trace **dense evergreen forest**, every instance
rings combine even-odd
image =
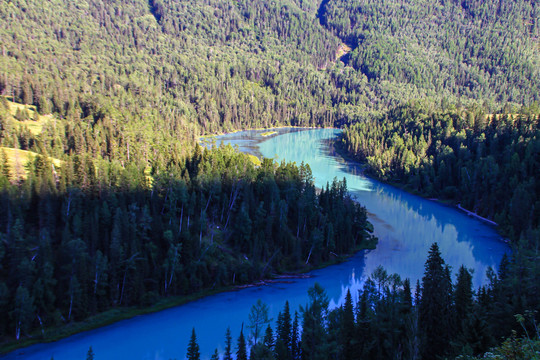
[[[538,44],[540,28],[538,23],[540,12],[536,1],[510,1],[452,0],[433,1],[425,0],[382,1],[377,0],[332,0],[324,2],[321,21],[354,49],[349,55],[349,64],[373,82],[381,84],[381,89],[405,96],[409,92],[418,92],[430,96],[434,94],[472,98],[487,102],[528,104],[538,99],[540,86]]]
[[[394,108],[382,117],[351,125],[344,131],[342,143],[350,154],[367,164],[366,171],[380,179],[401,184],[408,190],[430,197],[446,199],[478,213],[500,224],[500,231],[513,240],[524,239],[532,249],[537,247],[540,234],[540,110],[537,105],[521,109],[520,113],[486,114],[480,109],[473,111],[451,108],[443,110],[427,108],[422,102]]]
[[[472,286],[472,271],[462,266],[457,272],[453,283],[451,271],[440,254],[438,244],[434,243],[431,247],[425,265],[424,277],[415,286],[411,286],[409,279],[401,279],[398,274],[388,274],[381,265],[368,278],[359,293],[352,295],[348,289],[344,304],[333,309],[329,309],[329,299],[322,287],[316,283],[308,292],[309,302],[293,314],[287,301],[278,316],[275,326],[271,326],[267,306],[259,300],[252,307],[245,333],[241,331],[236,348],[236,359],[248,359],[248,346],[251,360],[356,359],[424,359],[457,358],[472,360],[476,354],[483,354],[498,343],[501,337],[509,337],[501,346],[486,354],[481,359],[534,359],[540,349],[540,334],[534,322],[534,314],[522,310],[540,306],[537,297],[525,296],[533,303],[525,303],[517,299],[514,291],[520,291],[520,296],[538,281],[538,272],[523,275],[519,266],[505,258],[497,274],[490,269],[489,283],[475,292]],[[187,360],[199,359],[196,335],[193,331],[187,352]],[[229,330],[225,337],[225,347],[224,360],[232,359],[232,338]],[[519,338],[514,334],[510,335],[515,324],[529,330],[527,337]],[[212,359],[220,359],[216,354]]]
[[[448,200],[498,222],[500,231],[513,241],[513,253],[490,278],[489,285],[475,293],[467,282],[469,270],[461,268],[454,286],[443,263],[445,314],[444,345],[425,343],[431,321],[422,304],[432,272],[428,272],[414,298],[408,283],[381,271],[367,283],[353,317],[349,307],[328,312],[323,289],[313,289],[311,303],[292,326],[289,310],[283,312],[274,337],[269,334],[258,358],[350,358],[351,345],[367,358],[430,358],[430,348],[443,355],[478,354],[510,336],[500,351],[523,339],[525,328],[533,335],[530,315],[518,324],[512,316],[539,309],[539,190],[540,10],[537,1],[522,0],[491,2],[478,1],[288,0],[265,1],[83,0],[72,1],[0,0],[0,315],[0,344],[31,337],[47,339],[55,326],[61,327],[110,309],[154,304],[160,299],[249,282],[274,273],[315,266],[374,243],[364,209],[349,198],[345,183],[337,180],[319,192],[314,189],[308,165],[278,164],[266,159],[259,163],[228,148],[202,150],[195,141],[199,135],[248,128],[287,125],[310,126],[346,126],[342,143],[344,150],[366,163],[366,172],[427,196]],[[301,340],[297,325],[311,312],[313,323],[301,326],[323,342],[309,345]]]

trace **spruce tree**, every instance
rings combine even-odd
[[[94,360],[95,356],[94,352],[93,351],[92,346],[90,346],[88,351],[87,354],[86,360]]]
[[[403,282],[402,298],[401,303],[401,312],[404,314],[409,314],[412,310],[413,305],[413,301],[410,283],[410,279],[406,278]]]
[[[225,336],[226,340],[224,360],[232,360],[232,338],[230,328],[229,326],[226,331],[226,335]]]
[[[246,360],[248,359],[247,354],[247,350],[245,338],[243,334],[243,330],[242,328],[238,339],[237,345],[236,360]]]
[[[472,275],[470,271],[463,266],[461,266],[458,273],[454,293],[454,322],[456,327],[456,331],[452,343],[453,353],[457,355],[462,354],[477,354],[478,350],[482,350],[483,340],[483,334],[487,331],[479,331],[483,324],[478,314],[474,314],[473,309],[474,303],[472,285]]]
[[[210,359],[213,360],[219,360],[219,354],[217,349],[215,349],[214,355],[213,353]]]
[[[329,302],[328,297],[324,289],[317,282],[313,287],[308,290],[308,295],[311,302],[305,307],[300,307],[303,314],[302,349],[302,359],[307,360],[321,360],[327,358],[327,337],[326,320]]]
[[[421,298],[419,305],[419,326],[423,342],[421,351],[423,359],[434,359],[438,356],[445,354],[448,348],[452,326],[451,308],[452,306],[452,287],[449,268],[443,260],[437,242],[431,246],[425,266],[425,271],[422,280]]]
[[[268,347],[269,349],[273,349],[274,343],[273,331],[270,325],[268,325],[265,332],[264,343],[264,345]]]
[[[288,301],[286,301],[283,312],[278,315],[276,340],[275,347],[275,353],[276,359],[281,360],[287,360],[291,359],[291,330],[292,326],[291,321],[290,309]]]
[[[472,310],[473,304],[472,275],[469,270],[462,265],[459,270],[457,277],[457,280],[454,293],[454,300],[455,308],[456,324],[458,324],[458,332],[464,330],[460,327],[466,320],[469,317]]]
[[[356,353],[354,344],[355,324],[355,320],[354,316],[353,307],[352,297],[349,288],[346,295],[345,302],[342,307],[341,326],[341,335],[340,340],[342,345],[343,351],[343,360],[349,360],[355,358]]]
[[[294,317],[292,329],[291,346],[291,350],[292,360],[296,360],[300,359],[300,355],[301,353],[300,348],[301,344],[300,343],[299,322],[298,312],[296,311],[295,310],[295,315]]]
[[[5,178],[9,180],[10,174],[10,166],[8,160],[7,154],[6,153],[4,148],[0,149],[0,176],[4,176]]]
[[[197,340],[195,330],[193,327],[191,337],[188,345],[187,354],[187,359],[190,360],[199,360],[200,356],[199,345],[197,344]]]

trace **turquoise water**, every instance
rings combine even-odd
[[[243,322],[247,322],[250,307],[259,299],[268,304],[274,321],[288,299],[294,311],[307,302],[307,289],[317,281],[326,289],[333,307],[342,304],[348,287],[355,296],[366,275],[370,274],[378,265],[382,265],[391,273],[395,272],[412,279],[413,284],[421,277],[428,250],[434,240],[438,242],[444,258],[456,271],[461,264],[474,269],[474,283],[476,288],[485,281],[485,273],[488,266],[497,266],[504,252],[510,251],[494,229],[451,208],[406,193],[363,176],[359,165],[346,162],[332,152],[331,141],[340,130],[330,129],[305,130],[295,129],[279,129],[277,135],[264,138],[259,135],[265,131],[251,131],[221,136],[217,140],[239,146],[240,150],[281,160],[309,163],[317,186],[321,187],[334,178],[346,177],[349,190],[366,208],[379,240],[376,250],[358,253],[348,262],[312,272],[313,278],[299,279],[215,295],[172,309],[119,322],[110,326],[73,336],[55,343],[38,345],[12,353],[1,359],[49,360],[53,355],[55,360],[85,359],[88,348],[92,346],[97,359],[142,359],[163,360],[184,358],[192,327],[195,327],[203,358],[209,358],[215,348],[223,350],[225,329],[230,325],[235,345]]]

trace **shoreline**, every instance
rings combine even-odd
[[[449,200],[442,200],[437,198],[429,197],[426,195],[416,191],[412,191],[406,188],[406,185],[395,182],[383,180],[363,170],[368,168],[358,160],[351,157],[338,140],[335,143],[336,152],[345,160],[353,163],[362,168],[362,173],[363,175],[379,182],[396,188],[406,192],[412,195],[420,197],[426,200],[433,201],[440,205],[449,207],[457,210],[475,219],[495,228],[499,226],[499,224],[472,211],[466,209],[461,206],[461,202],[456,204]],[[507,244],[511,243],[509,239],[505,237],[498,231],[497,232],[501,237],[501,241]]]
[[[461,206],[461,202],[456,205],[456,208],[460,210],[469,216],[485,222],[494,226],[498,226],[499,225],[495,222],[491,220],[481,216],[475,212],[467,210]]]
[[[280,283],[290,283],[297,279],[305,279],[314,277],[309,272],[345,262],[363,250],[369,250],[374,247],[368,238],[365,245],[352,249],[350,253],[338,256],[333,259],[315,266],[303,266],[296,271],[279,274],[272,274],[265,278],[250,283],[238,285],[231,285],[210,289],[205,289],[192,294],[161,299],[153,305],[141,307],[114,308],[92,316],[84,320],[67,324],[63,326],[44,329],[45,333],[52,333],[50,337],[42,338],[41,330],[36,330],[30,337],[19,341],[7,341],[0,344],[0,359],[10,353],[19,351],[31,346],[56,342],[86,332],[99,329],[122,321],[145,315],[149,315],[200,300],[206,297],[234,291],[240,291],[244,289]],[[20,355],[25,354],[21,351]]]
[[[264,128],[251,128],[239,129],[228,132],[222,132],[210,134],[201,135],[197,137],[197,141],[200,142],[206,138],[210,139],[214,137],[233,134],[245,131],[258,131],[273,130],[277,130],[289,128],[294,129],[339,129],[335,127],[312,127],[304,126],[282,125],[284,126],[279,126]],[[262,137],[268,137],[269,135]],[[276,133],[272,133],[274,134],[270,134],[273,135]]]

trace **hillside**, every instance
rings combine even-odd
[[[325,1],[321,4],[313,1],[193,1],[186,3],[169,0],[141,1],[63,1],[4,0],[0,12],[0,93],[15,96],[18,102],[36,105],[40,114],[57,113],[74,123],[85,123],[93,127],[107,126],[109,119],[115,122],[113,134],[121,134],[120,149],[139,139],[171,151],[177,138],[192,140],[199,134],[250,127],[266,127],[274,125],[338,125],[357,121],[372,113],[379,113],[410,99],[430,97],[436,105],[442,101],[467,105],[474,101],[497,111],[507,103],[528,104],[538,99],[540,91],[538,37],[538,7],[535,2],[515,1],[498,6],[476,2],[441,2]],[[336,61],[346,47],[351,45],[352,51]],[[113,156],[127,158],[127,154],[122,152]]]
[[[450,98],[472,98],[491,105],[508,103],[528,104],[539,100],[540,70],[539,16],[540,10],[536,2],[523,0],[497,2],[474,0],[459,1],[455,0],[432,1],[424,0],[385,1],[375,0],[331,0],[324,2],[321,21],[334,33],[354,48],[348,59],[349,64],[369,79],[370,86],[379,86],[381,90],[404,94],[414,92],[433,97],[440,95]]]

